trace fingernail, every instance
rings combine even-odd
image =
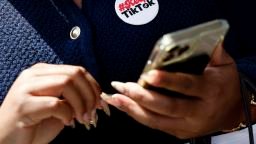
[[[95,123],[94,127],[96,128],[98,123],[98,118],[99,118],[96,112],[95,119]]]
[[[147,74],[143,74],[141,75],[139,80],[144,81],[142,82],[146,81],[149,76]]]
[[[75,125],[75,121],[73,119],[70,123],[71,128],[75,129],[73,128],[77,127]]]
[[[156,77],[157,73],[157,71],[156,70],[152,70],[148,72],[141,75],[140,78],[139,83],[141,86],[145,86],[147,82],[148,83],[152,83]]]
[[[86,113],[83,115],[84,125],[88,131],[89,130],[91,129],[90,124],[91,116],[88,115],[88,113]]]
[[[90,128],[90,124],[86,123],[84,123],[84,125],[88,131],[89,131],[91,127]]]
[[[105,101],[101,100],[100,102],[104,112],[105,112],[106,115],[110,117],[111,114],[110,109],[108,105]],[[109,97],[111,96],[106,96]]]
[[[149,77],[155,76],[157,72],[156,70],[151,70],[146,73],[142,75],[142,76],[146,78]]]
[[[90,124],[94,126],[96,129],[97,125],[97,116],[98,118],[96,111],[97,110],[93,110],[91,114],[92,118],[90,121]]]
[[[112,84],[111,85],[117,90],[122,93],[124,93],[125,89],[124,84],[125,83],[114,81],[110,83]]]
[[[102,92],[102,94],[100,95],[101,98],[106,101],[112,98],[111,95],[106,94],[106,93]],[[103,109],[103,106],[101,105]],[[101,103],[100,103],[101,104]]]
[[[146,80],[145,81],[142,75],[138,81],[138,84],[143,87],[145,87],[147,83]]]
[[[104,100],[104,102],[108,102],[104,104],[103,102],[102,105],[102,106],[105,113],[109,116],[111,115],[111,113],[107,103],[108,103],[117,107],[121,104],[120,103],[119,100],[116,99],[116,95],[115,94],[111,95],[103,93],[101,95],[102,100]]]

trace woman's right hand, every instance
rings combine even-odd
[[[74,118],[81,123],[89,125],[90,121],[96,121],[96,109],[99,104],[100,96],[100,87],[93,77],[82,67],[66,65],[62,65],[44,64],[40,63],[35,65],[30,68],[23,71],[12,85],[3,103],[0,108],[0,144],[17,144],[15,143],[23,144],[46,144],[53,140],[64,127],[66,125],[70,125],[74,124]]]

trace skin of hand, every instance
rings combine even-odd
[[[96,114],[95,110],[100,100],[100,89],[98,84],[88,72],[84,68],[76,66],[47,64],[39,63],[23,71],[18,77],[11,87],[3,103],[0,108],[0,127],[1,131],[0,136],[0,143],[3,144],[45,144],[53,140],[64,127],[74,125],[74,119],[77,119],[81,123],[89,124],[89,120],[94,120]]]
[[[79,8],[81,9],[82,7],[82,0],[73,0],[74,2],[78,7]]]
[[[240,89],[239,75],[234,61],[225,51],[220,45],[215,50],[209,63],[205,69],[202,75],[194,75],[176,72],[166,72],[157,70],[153,70],[147,73],[142,75],[140,79],[144,80],[149,84],[158,87],[165,88],[169,90],[178,92],[187,95],[188,99],[174,97],[170,96],[162,95],[156,92],[145,89],[136,83],[128,82],[129,83],[113,82],[111,83],[114,88],[118,90],[121,94],[115,94],[110,97],[102,95],[102,98],[110,104],[125,112],[139,122],[154,129],[157,129],[182,139],[193,138],[219,131],[233,128],[238,126],[244,119],[242,108]]]

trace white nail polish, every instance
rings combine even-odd
[[[71,128],[75,129],[74,128],[76,127],[75,122],[73,119],[70,123]]]
[[[84,125],[88,131],[89,131],[91,127],[90,128],[90,124],[84,123]]]
[[[104,111],[106,115],[110,116],[111,114],[110,109],[108,105],[105,101],[101,100],[101,103],[100,101],[102,108],[103,106],[103,111]],[[109,95],[108,97],[110,97]]]
[[[99,96],[104,100],[107,101],[109,99],[111,99],[111,95],[105,94],[107,93],[101,92],[103,93]],[[104,107],[102,106],[101,104],[102,108]]]
[[[97,115],[96,110],[93,110],[91,114],[92,118],[90,121],[90,124],[94,126],[96,129],[97,125]]]
[[[122,93],[124,93],[125,89],[125,84],[121,82],[114,81],[110,83],[112,84],[111,85],[117,90]]]

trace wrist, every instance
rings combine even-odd
[[[13,134],[16,130],[16,126],[15,119],[14,117],[10,117],[10,114],[9,114],[5,112],[4,113],[3,107],[0,107],[0,131],[1,129],[0,136],[0,144],[14,144],[15,142],[15,138]]]
[[[241,101],[242,107],[241,105],[240,109],[237,109],[236,113],[241,115],[237,115],[237,122],[234,127],[227,130],[223,130],[223,132],[227,133],[228,132],[233,132],[239,130],[240,130],[249,126],[249,128],[252,124],[256,123],[256,96],[255,98],[256,90],[256,85],[253,84],[246,76],[241,73],[240,74],[240,78],[241,96]]]
[[[251,96],[250,104],[251,104],[250,108],[251,110],[252,122],[253,124],[256,123],[256,103],[255,94],[252,93]]]

